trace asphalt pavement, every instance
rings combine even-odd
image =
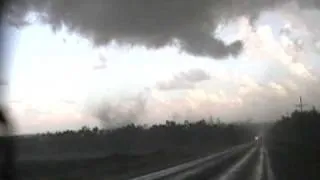
[[[177,166],[160,171],[148,174],[140,177],[134,178],[134,180],[155,179],[161,179],[178,180],[182,179],[189,180],[254,180],[275,180],[272,168],[270,164],[270,160],[269,155],[265,147],[261,143],[253,142],[245,144],[232,148],[220,153],[214,154],[205,158],[200,159],[187,163],[182,164]]]

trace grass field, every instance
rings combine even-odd
[[[208,151],[204,151],[196,153],[174,152],[168,152],[160,151],[152,153],[136,155],[122,154],[114,154],[106,157],[84,158],[80,159],[58,160],[25,160],[17,162],[18,174],[19,179],[24,180],[35,180],[39,179],[54,180],[58,179],[62,180],[67,179],[73,179],[77,180],[84,179],[126,179],[162,169],[208,155],[210,153],[221,151],[228,147],[221,147]]]

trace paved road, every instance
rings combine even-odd
[[[224,152],[213,155],[204,160],[202,159],[196,161],[199,161],[192,164],[192,162],[184,164],[171,168],[139,177],[133,179],[135,180],[154,179],[161,179],[178,180],[182,179],[191,180],[255,180],[275,180],[272,169],[270,165],[269,155],[265,148],[260,144],[254,143],[250,143],[230,149]]]
[[[270,164],[269,157],[267,152],[263,146],[257,146],[253,148],[250,151],[238,161],[236,162],[230,167],[222,174],[217,177],[212,177],[207,179],[218,180],[236,180],[240,179],[247,180],[275,180]]]

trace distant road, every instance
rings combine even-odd
[[[183,179],[220,180],[275,180],[272,169],[270,165],[268,153],[264,147],[264,146],[255,142],[251,142],[246,144],[240,145],[219,153],[213,154],[204,158],[199,159],[173,167],[149,174],[134,178],[131,180],[148,180],[163,179],[178,180]]]

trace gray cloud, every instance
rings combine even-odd
[[[53,30],[58,30],[65,25],[71,32],[79,34],[91,40],[97,46],[107,45],[110,41],[115,40],[120,44],[127,43],[137,45],[143,45],[150,48],[158,48],[172,43],[178,39],[180,49],[198,56],[207,56],[219,59],[224,58],[230,55],[235,56],[241,52],[242,46],[242,42],[238,41],[228,44],[212,35],[218,24],[231,20],[239,16],[247,16],[252,22],[259,18],[260,12],[280,7],[285,4],[292,2],[296,2],[300,8],[310,8],[319,7],[319,1],[296,0],[186,0],[137,0],[133,1],[129,0],[68,0],[68,2],[61,0],[19,0],[11,2],[6,9],[5,15],[7,21],[13,25],[18,26],[26,25],[29,21],[25,18],[30,12],[34,12],[37,16],[37,20],[46,24],[50,24]]]
[[[192,69],[186,72],[182,72],[179,74],[175,76],[171,80],[167,81],[158,82],[157,84],[157,88],[161,90],[174,90],[189,89],[193,88],[195,84],[205,80],[207,80],[211,79],[210,75],[204,71],[200,69]]]
[[[25,25],[27,23],[26,16],[29,12],[35,12],[37,15],[37,19],[43,23],[50,24],[55,31],[65,25],[71,32],[77,33],[93,41],[96,46],[104,45],[108,44],[111,40],[117,40],[118,43],[126,43],[138,45],[144,45],[151,48],[158,48],[171,43],[177,38],[181,49],[195,55],[208,56],[219,59],[231,55],[235,56],[242,50],[242,42],[236,41],[231,44],[226,44],[221,40],[214,37],[212,33],[219,22],[221,18],[221,14],[226,15],[224,10],[220,10],[226,8],[232,10],[230,5],[232,0],[217,1],[211,0],[203,0],[199,1],[193,0],[174,0],[170,1],[156,0],[138,0],[134,1],[128,0],[76,0],[70,0],[66,2],[62,0],[20,0],[10,4],[7,9],[7,20],[13,24]],[[228,12],[228,16],[234,13]]]
[[[36,14],[37,20],[43,23],[51,25],[53,30],[57,30],[65,26],[73,33],[77,33],[91,40],[97,46],[107,45],[110,41],[115,40],[122,45],[124,43],[136,45],[143,45],[150,48],[158,48],[172,43],[178,40],[180,49],[197,56],[207,56],[219,59],[229,56],[235,56],[241,52],[243,46],[241,41],[238,40],[230,44],[227,44],[213,35],[214,30],[217,28],[218,24],[228,21],[240,16],[247,16],[252,22],[259,18],[260,12],[280,7],[291,2],[297,3],[300,8],[316,8],[320,6],[320,1],[302,0],[194,0],[137,0],[133,1],[129,0],[70,0],[67,2],[63,0],[15,0],[6,7],[5,18],[11,25],[20,26],[26,25],[29,21],[26,17],[32,12]]]

